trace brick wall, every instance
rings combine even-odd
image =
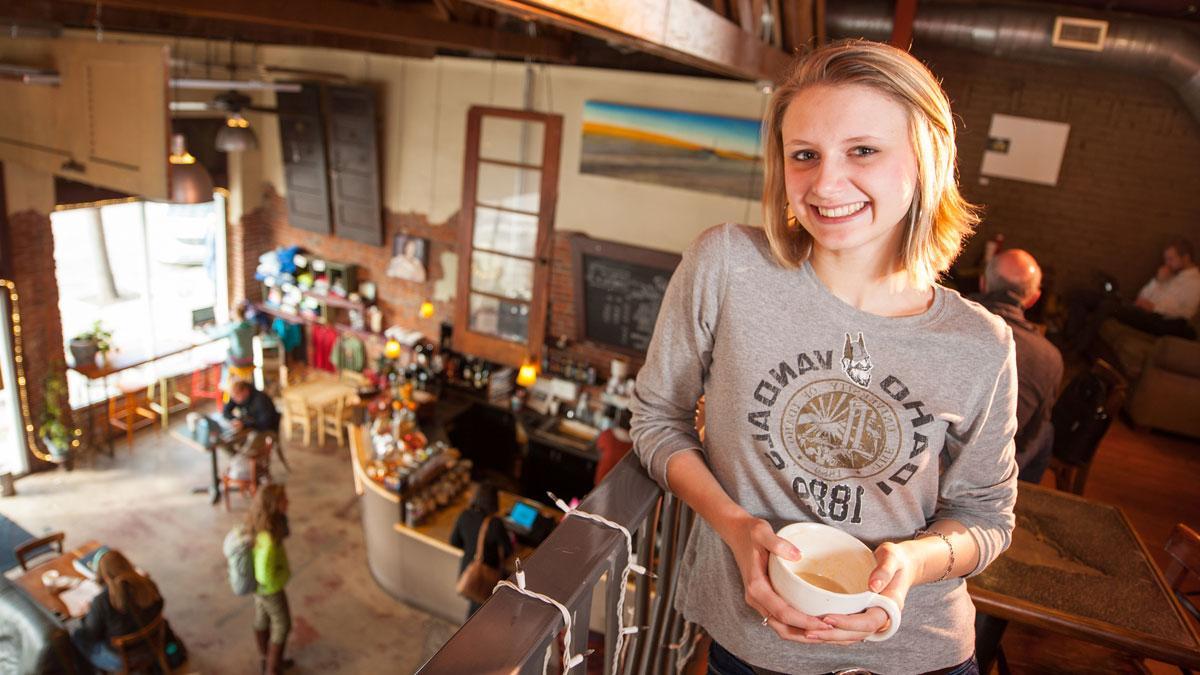
[[[596,344],[571,341],[576,332],[576,311],[574,286],[575,274],[570,244],[572,232],[554,232],[553,254],[549,301],[547,341],[551,342],[561,336],[568,336],[568,347],[564,350],[550,348],[551,360],[570,360],[587,364],[597,368],[600,383],[608,379],[611,359],[619,359],[630,363],[630,374],[636,373],[643,360]]]
[[[1060,289],[1091,282],[1097,270],[1116,276],[1124,293],[1134,294],[1159,266],[1162,245],[1174,235],[1200,240],[1200,120],[1192,119],[1172,89],[1153,78],[1128,75],[1110,70],[1055,66],[989,57],[962,51],[920,49],[915,54],[927,62],[943,82],[960,123],[958,145],[961,180],[966,196],[986,209],[979,235],[970,242],[963,261],[976,261],[983,242],[998,232],[1006,235],[1006,245],[1026,248],[1057,273]],[[993,112],[1070,123],[1071,129],[1057,187],[990,177],[988,186],[981,185],[979,171]]]
[[[382,311],[385,326],[399,325],[407,329],[415,329],[434,339],[438,337],[440,322],[453,322],[453,303],[434,302],[435,311],[431,318],[419,317],[418,311],[423,301],[432,301],[433,285],[445,275],[441,260],[442,253],[455,251],[453,228],[448,224],[432,225],[420,214],[400,214],[385,212],[385,246],[378,247],[334,236],[318,234],[294,227],[288,223],[286,201],[272,190],[268,190],[260,207],[247,214],[232,236],[245,238],[238,245],[243,252],[240,269],[231,261],[230,268],[235,276],[241,271],[240,283],[246,284],[251,298],[257,299],[259,294],[258,282],[252,279],[259,254],[280,246],[298,245],[312,254],[329,260],[356,263],[359,267],[359,282],[370,281],[376,285],[377,303]],[[386,270],[392,255],[392,243],[397,233],[426,237],[430,241],[427,280],[424,284],[386,277]],[[453,216],[447,221],[452,224],[457,218]]]
[[[59,308],[59,295],[54,272],[54,242],[49,215],[28,211],[9,215],[8,222],[11,257],[10,268],[19,298],[26,383],[32,424],[39,426],[44,408],[44,379],[53,371],[65,374],[65,363],[62,351],[63,339]],[[31,459],[35,469],[41,463]]]
[[[429,281],[421,284],[386,277],[385,271],[392,254],[391,245],[376,247],[338,237],[313,233],[288,225],[285,199],[269,189],[260,208],[247,213],[240,224],[231,230],[230,251],[231,287],[240,284],[257,292],[253,274],[258,255],[277,246],[298,245],[315,255],[338,261],[356,262],[360,267],[360,281],[373,281],[376,285],[379,305],[384,314],[385,325],[396,324],[408,329],[416,329],[435,339],[441,322],[453,323],[454,303],[435,302],[435,315],[423,320],[417,313],[420,303],[432,297],[432,283],[445,275],[440,259],[441,252],[456,251],[456,232],[446,224],[430,225],[423,215],[385,212],[385,241],[391,242],[396,234],[410,234],[430,238]],[[550,354],[554,360],[570,360],[595,366],[603,379],[607,376],[610,359],[619,358],[640,366],[639,359],[594,345],[574,342],[575,318],[570,232],[555,232],[553,241],[547,337],[549,343],[559,336],[568,337],[567,349],[551,349]],[[239,251],[237,264],[233,259],[235,250]]]

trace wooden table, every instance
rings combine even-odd
[[[61,576],[83,579],[82,575],[74,568],[73,563],[82,555],[100,546],[99,542],[93,540],[29,569],[14,579],[14,583],[24,590],[30,597],[60,619],[64,619],[70,616],[67,606],[59,598],[56,593],[51,593],[42,582],[42,575],[49,570],[57,570]]]
[[[1200,669],[1200,640],[1145,546],[1122,511],[1116,507],[1087,500],[1072,494],[1021,482],[1016,505],[1017,525],[1011,548],[979,576],[969,580],[969,589],[977,610],[997,619],[1013,621],[1181,666]]]
[[[331,376],[327,377],[323,376],[285,387],[280,394],[285,401],[285,408],[289,407],[286,402],[301,406],[307,411],[316,415],[317,420],[318,438],[322,439],[326,410],[341,400],[346,400],[348,404],[357,403],[358,386]]]

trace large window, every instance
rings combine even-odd
[[[67,209],[52,214],[59,301],[65,342],[92,327],[97,320],[113,334],[112,345],[121,359],[139,360],[174,351],[198,339],[195,323],[227,315],[225,224],[225,199],[218,193],[212,203],[189,205],[134,201],[95,207]],[[68,372],[71,404],[76,408],[112,395],[119,382],[109,377],[107,393],[101,381],[90,383],[76,372]],[[63,345],[70,364],[69,349]]]

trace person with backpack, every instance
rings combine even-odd
[[[277,675],[291,662],[283,657],[286,641],[291,629],[290,609],[284,589],[290,578],[290,568],[283,541],[289,534],[287,515],[288,500],[284,487],[278,484],[268,484],[257,490],[242,531],[254,537],[250,556],[255,584],[254,595],[254,628],[256,641],[262,662],[263,673]]]

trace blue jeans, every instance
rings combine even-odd
[[[102,641],[91,642],[80,639],[73,632],[71,636],[72,641],[79,650],[95,668],[105,671],[119,671],[123,668],[120,658],[110,645]]]
[[[709,650],[707,675],[757,675],[751,666],[723,648],[714,640],[711,644]],[[944,674],[945,675],[981,675],[974,656],[970,658]]]

